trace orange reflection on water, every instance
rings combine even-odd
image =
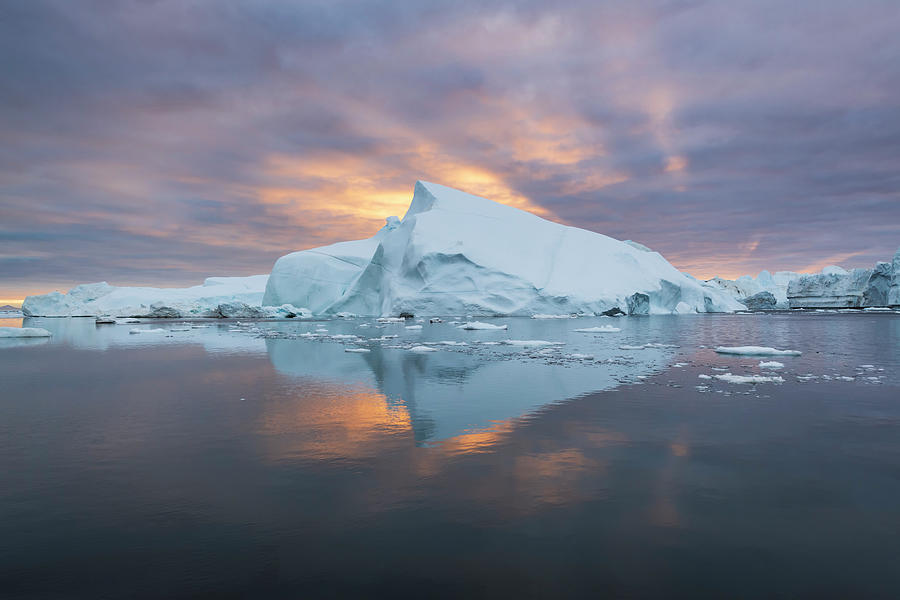
[[[345,389],[337,391],[318,384],[305,389],[302,398],[286,396],[267,404],[265,412],[259,417],[257,432],[266,440],[266,452],[273,461],[355,459],[375,454],[383,445],[397,438],[412,441],[412,427],[409,414],[405,406],[391,404],[383,394],[371,389]]]

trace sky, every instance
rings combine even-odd
[[[683,270],[702,278],[781,270],[814,271],[832,263],[852,268],[890,259],[900,244],[900,6],[895,0],[549,2],[413,1],[370,2],[196,1],[9,0],[0,7],[0,302],[102,279],[116,285],[197,285],[205,276],[268,273],[275,259],[287,252],[374,234],[390,214],[403,216],[417,178],[447,185],[532,211],[552,220],[648,245]]]

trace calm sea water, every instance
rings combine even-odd
[[[372,320],[263,323],[214,323],[199,329],[172,322],[98,326],[88,319],[28,319],[24,324],[53,330],[53,339],[0,342],[0,598],[630,597],[787,597],[897,598],[900,584],[900,313],[796,313],[562,320],[495,319],[509,330],[462,332],[453,324],[381,325]],[[714,346],[751,344],[801,350],[802,357],[752,358],[717,355]],[[726,373],[782,377],[783,381],[738,385],[715,378]],[[574,329],[614,324],[621,332],[589,334]],[[777,371],[758,367],[761,359],[785,363]],[[509,344],[509,340],[539,340],[556,344]],[[131,334],[132,327],[168,331]],[[412,351],[417,344],[438,349],[433,352]]]

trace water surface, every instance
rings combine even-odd
[[[26,319],[24,324],[53,330],[52,340],[5,341],[0,352],[0,596],[13,598],[474,596],[895,597],[900,589],[900,377],[900,314],[810,313],[556,320],[499,319],[509,330],[464,332],[452,324],[382,325],[371,319],[256,323],[213,322],[200,329],[171,322],[97,326],[89,319]],[[802,357],[774,358],[786,366],[773,372],[758,367],[761,358],[717,356],[714,346],[751,344],[802,350]],[[738,385],[699,377],[729,373],[778,375],[784,382]],[[622,329],[619,333],[583,334],[574,329],[610,324]],[[509,340],[541,340],[555,345],[510,345]],[[166,332],[130,334],[131,328],[163,328]],[[411,351],[424,344],[435,352]]]

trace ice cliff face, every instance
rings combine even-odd
[[[800,277],[801,274],[789,271],[780,271],[772,275],[769,271],[763,270],[755,278],[749,275],[742,276],[734,280],[728,280],[717,277],[710,280],[706,283],[714,285],[730,293],[739,301],[746,305],[750,298],[764,292],[770,293],[776,299],[774,308],[785,309],[789,307],[787,295],[787,290],[791,281]],[[757,301],[753,301],[754,306],[747,306],[751,308],[757,308],[761,305]]]
[[[304,305],[319,313],[349,312],[361,315],[431,314],[482,314],[529,315],[536,313],[599,313],[616,308],[624,313],[723,312],[743,309],[729,294],[683,275],[657,253],[637,244],[622,242],[600,234],[547,221],[536,215],[436,184],[417,182],[412,202],[402,221],[392,219],[374,238],[293,253],[276,261],[262,303]]]
[[[791,308],[850,308],[900,306],[900,248],[890,262],[878,262],[873,269],[855,269],[848,271],[835,267],[826,268],[819,274],[802,276],[791,282],[788,289],[788,299]]]

